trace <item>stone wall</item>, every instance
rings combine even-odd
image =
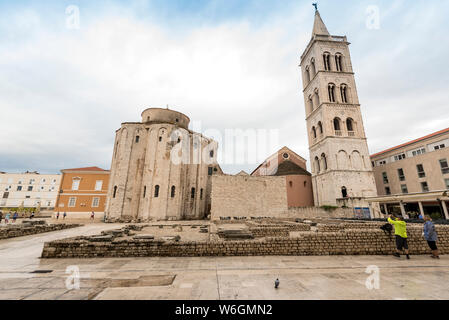
[[[45,243],[41,258],[81,258],[104,257],[151,257],[155,256],[178,257],[215,256],[248,256],[289,255],[300,256],[312,255],[316,256],[325,255],[388,255],[395,251],[395,237],[386,235],[382,230],[366,229],[351,229],[338,232],[305,232],[294,238],[267,238],[263,240],[199,242],[189,242],[159,241],[148,239],[115,240],[102,242],[91,242],[82,238],[62,240]],[[430,254],[429,249],[421,234],[423,226],[410,226],[408,230],[409,236],[410,254]],[[441,254],[449,254],[449,228],[445,226],[436,226],[439,237],[438,245]]]
[[[61,230],[83,226],[80,224],[57,224],[47,225],[36,225],[24,227],[20,225],[4,227],[0,228],[0,239],[5,239],[24,236]]]
[[[302,218],[354,218],[354,212],[352,208],[338,208],[331,210],[326,210],[320,207],[307,207],[303,208],[290,208],[286,214],[287,217]]]
[[[218,220],[222,217],[276,217],[280,216],[288,210],[288,206],[286,188],[286,182],[285,177],[267,177],[234,176],[225,175],[221,176],[216,176],[212,177],[212,186],[211,201],[212,205],[211,220]]]

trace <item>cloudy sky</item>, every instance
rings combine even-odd
[[[261,154],[266,157],[285,144],[308,160],[308,151],[299,59],[311,36],[314,13],[312,1],[288,0],[214,0],[56,1],[0,1],[0,171],[14,172],[37,170],[42,173],[52,173],[64,168],[91,166],[110,167],[115,131],[125,121],[139,121],[142,110],[149,107],[170,107],[184,113],[201,126],[200,132],[229,129],[278,130],[279,140]],[[330,32],[335,35],[347,35],[351,44],[351,53],[370,151],[374,153],[386,148],[449,126],[449,1],[396,0],[340,1],[319,1],[319,10]],[[258,165],[251,163],[221,165],[226,172],[250,171]],[[379,9],[379,28],[373,28],[373,5]],[[79,9],[79,29],[76,24],[76,8]]]

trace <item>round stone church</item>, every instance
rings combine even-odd
[[[157,108],[150,108],[142,112],[142,122],[127,122],[122,124],[120,129],[116,131],[116,136],[112,161],[107,203],[105,212],[108,220],[138,220],[142,221],[159,220],[191,220],[204,219],[210,214],[211,206],[210,194],[211,190],[211,176],[222,173],[217,161],[217,142],[189,129],[190,118],[179,112],[167,109]]]

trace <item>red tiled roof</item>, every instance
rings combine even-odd
[[[101,168],[97,167],[94,166],[94,167],[75,168],[71,169],[65,169],[60,171],[107,171],[109,170],[105,170]]]
[[[448,132],[449,132],[449,128],[447,128],[442,130],[441,130],[428,135],[411,141],[405,143],[391,148],[385,150],[372,155],[371,154],[371,158],[388,152],[397,149],[407,146],[420,141],[425,140],[432,137]]]

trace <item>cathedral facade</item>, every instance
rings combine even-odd
[[[116,219],[123,219],[147,221],[152,220],[189,220],[206,218],[210,211],[211,176],[222,172],[217,163],[217,143],[210,139],[188,129],[190,119],[184,114],[168,109],[151,108],[142,112],[142,122],[123,123],[121,128],[117,130],[113,155],[106,209],[106,217],[111,220]]]
[[[344,36],[332,36],[328,31],[318,11],[316,11],[312,37],[301,57],[301,66],[309,146],[312,169],[312,177],[315,206],[328,206],[369,207],[363,198],[377,196],[375,181],[367,144],[363,122],[350,55],[348,39]]]

